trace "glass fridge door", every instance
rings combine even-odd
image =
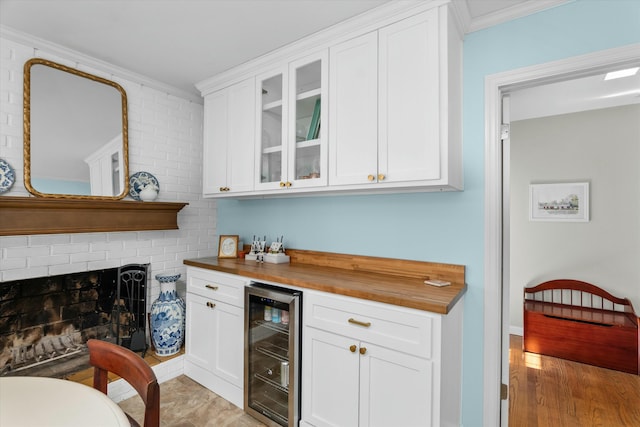
[[[298,404],[294,395],[295,385],[293,372],[295,367],[295,355],[297,347],[295,333],[292,334],[291,301],[292,295],[286,295],[282,298],[248,294],[247,301],[247,318],[246,331],[247,335],[245,393],[246,398],[245,405],[279,425],[288,426],[292,413],[289,409]]]

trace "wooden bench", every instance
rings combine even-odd
[[[597,286],[577,280],[562,279],[545,282],[533,287],[524,289],[524,351],[547,355],[639,375],[640,357],[638,348],[640,320],[635,313],[631,302],[626,298],[615,297]]]

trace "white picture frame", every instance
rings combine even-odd
[[[530,184],[529,199],[529,221],[535,221],[562,222],[589,222],[589,182],[573,182],[567,183]]]

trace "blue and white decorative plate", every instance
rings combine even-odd
[[[15,173],[11,166],[4,160],[0,158],[0,193],[7,192],[13,185],[15,181]]]
[[[148,172],[141,171],[134,174],[130,176],[129,181],[129,195],[134,199],[140,201],[141,199],[139,195],[140,191],[148,185],[154,185],[159,192],[160,187],[158,181],[155,176]]]

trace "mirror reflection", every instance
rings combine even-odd
[[[25,185],[32,194],[45,197],[64,197],[102,199],[106,198],[119,199],[127,195],[128,157],[126,94],[123,88],[114,82],[46,60],[35,58],[26,63],[24,69],[24,115]]]

